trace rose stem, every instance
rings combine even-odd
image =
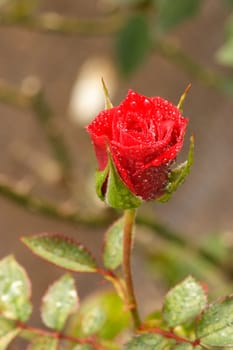
[[[131,266],[131,262],[132,240],[132,236],[133,232],[132,232],[134,224],[136,213],[136,209],[127,209],[124,213],[124,218],[123,241],[123,267],[124,279],[126,284],[128,304],[133,320],[135,329],[140,326],[140,320],[134,290],[132,277]]]

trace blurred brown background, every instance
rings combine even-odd
[[[147,204],[144,209],[178,231],[194,240],[198,237],[212,231],[232,231],[233,223],[232,211],[233,207],[232,184],[233,162],[232,163],[233,98],[205,86],[174,65],[153,52],[145,63],[129,78],[124,79],[113,72],[114,86],[113,101],[116,105],[125,95],[129,87],[147,96],[160,95],[176,103],[187,84],[192,81],[192,89],[185,103],[185,115],[190,118],[188,134],[194,133],[196,141],[195,164],[185,183],[177,192],[168,204]],[[80,78],[80,71],[87,60],[104,57],[114,71],[113,56],[113,41],[111,36],[57,35],[24,29],[14,26],[1,26],[0,27],[0,78],[19,88],[29,76],[38,77],[43,87],[47,100],[53,109],[57,124],[64,134],[67,145],[71,151],[71,158],[74,165],[72,191],[74,195],[73,202],[81,211],[86,212],[94,200],[94,207],[89,210],[97,213],[102,210],[94,197],[91,189],[95,166],[95,161],[89,138],[84,129],[85,117],[76,115],[76,119],[70,117],[70,100],[75,82]],[[55,201],[64,202],[69,198],[65,189],[46,173],[42,180],[40,168],[47,165],[47,159],[52,157],[43,129],[29,109],[19,109],[8,104],[0,103],[1,124],[0,133],[0,172],[17,181],[32,182],[32,192]],[[101,246],[102,230],[71,225],[31,213],[0,196],[1,246],[0,244],[0,257],[13,253],[26,268],[33,281],[33,294],[35,302],[40,298],[49,283],[61,274],[60,270],[46,264],[31,254],[18,240],[21,235],[43,232],[59,232],[76,237],[99,255]],[[229,12],[218,0],[203,0],[201,13],[183,24],[173,31],[173,40],[179,42],[189,55],[207,67],[211,67],[226,74],[232,74],[231,69],[224,69],[216,64],[212,57],[223,41],[225,20]],[[48,1],[40,1],[39,11],[52,11],[69,16],[93,18],[102,13],[99,1],[64,0]],[[155,297],[156,286],[148,282],[143,269],[141,259],[138,255],[138,271],[136,283],[143,280],[145,287],[139,294],[148,291],[148,299]],[[98,287],[99,281],[90,276],[80,275],[77,279],[81,296]],[[96,74],[100,79],[105,70],[103,66]],[[186,147],[180,158],[186,158],[188,142],[187,137]],[[101,84],[97,83],[96,90],[101,90]],[[107,81],[107,85],[111,88],[111,81]],[[87,101],[90,106],[93,100]],[[29,160],[34,157],[34,162]]]

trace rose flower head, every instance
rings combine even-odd
[[[191,153],[188,161],[173,171],[171,168],[182,147],[188,119],[182,116],[179,108],[161,97],[146,97],[130,89],[127,96],[117,107],[113,107],[100,112],[92,122],[87,126],[87,130],[91,137],[98,162],[98,169],[96,179],[97,194],[112,207],[125,209],[139,206],[143,201],[166,199],[184,179],[191,164]]]

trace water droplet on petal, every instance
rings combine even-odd
[[[131,101],[130,104],[132,108],[135,108],[136,106],[136,101]]]

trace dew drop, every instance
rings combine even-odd
[[[130,104],[132,108],[135,108],[136,106],[136,101],[131,101]]]

